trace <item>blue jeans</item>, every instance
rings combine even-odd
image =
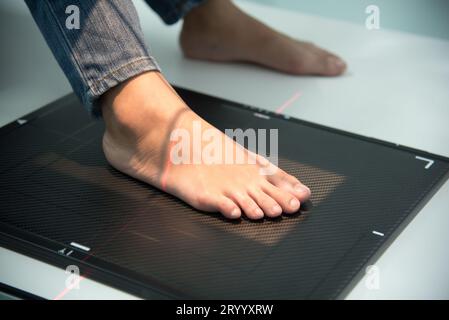
[[[47,43],[68,79],[73,89],[83,104],[95,116],[101,116],[101,109],[98,104],[99,97],[111,88],[132,77],[147,71],[161,71],[145,43],[138,16],[132,1],[128,0],[25,0]],[[183,17],[189,10],[203,1],[201,0],[145,0],[154,9],[167,24],[173,24]],[[73,8],[78,8],[79,16],[79,29],[76,25]]]

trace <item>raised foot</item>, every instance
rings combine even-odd
[[[230,1],[210,0],[189,11],[184,20],[180,40],[181,47],[185,55],[190,58],[215,61],[243,61],[257,64],[286,73],[301,75],[313,75],[336,76],[342,74],[346,68],[345,62],[336,55],[318,47],[311,43],[295,40],[270,28],[242,11]]]

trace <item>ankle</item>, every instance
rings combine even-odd
[[[178,110],[186,107],[180,98],[175,94],[173,90],[158,72],[147,72],[131,79],[111,89],[102,96],[100,101],[107,134],[112,138],[125,138],[134,141],[136,141],[149,134],[151,129],[158,130],[162,130],[161,126],[168,122],[172,114]]]
[[[184,18],[182,29],[179,40],[181,48],[185,56],[190,58],[217,61],[253,61],[258,54],[262,45],[273,38],[273,30],[259,22],[242,11],[230,1],[224,0],[209,0],[191,10]]]

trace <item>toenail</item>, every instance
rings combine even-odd
[[[299,201],[297,199],[293,198],[294,199],[291,199],[289,203],[292,208],[300,207],[299,206]]]
[[[274,205],[272,209],[275,214],[278,214],[282,212],[282,208],[278,205]]]
[[[235,217],[233,218],[239,217],[241,213],[239,208],[234,208],[231,213],[231,217]]]
[[[258,209],[255,209],[254,213],[255,212],[256,219],[257,218],[262,218],[264,216],[263,212],[260,208],[256,208]]]
[[[304,193],[310,193],[310,189],[306,186],[301,184],[296,184],[294,188],[297,192]]]
[[[332,60],[332,64],[333,64],[338,68],[340,69],[344,67],[345,65],[344,61],[340,59],[335,57],[331,57],[330,60],[331,62]]]

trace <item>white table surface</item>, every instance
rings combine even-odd
[[[373,31],[367,30],[364,25],[322,18],[245,2],[237,2],[241,7],[270,25],[294,37],[312,41],[319,45],[332,49],[346,59],[349,65],[348,73],[338,78],[306,77],[289,76],[246,64],[219,64],[188,60],[183,57],[177,43],[180,24],[167,28],[143,2],[135,0],[147,41],[169,81],[177,85],[235,101],[274,110],[299,91],[302,96],[286,109],[285,113],[298,118],[446,156],[449,155],[449,41],[382,29]],[[376,265],[380,271],[380,288],[370,291],[363,278],[348,295],[347,299],[449,299],[449,293],[449,208],[449,183],[446,183],[377,261]],[[12,0],[4,0],[0,5],[0,126],[12,121],[71,91],[69,84],[57,65],[23,2]],[[63,290],[67,276],[63,270],[0,247],[0,281],[46,298],[54,298]],[[91,298],[127,299],[133,296],[85,278],[77,290],[72,290],[63,297],[67,299]]]

